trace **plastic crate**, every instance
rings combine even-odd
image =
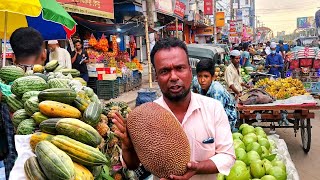
[[[125,79],[124,79],[120,77],[117,78],[117,79],[119,91],[119,95],[120,94],[125,92],[125,83],[126,85]]]
[[[96,94],[97,92],[97,79],[98,78],[90,77],[88,83],[87,81],[87,86],[93,89]]]
[[[141,86],[142,82],[142,75],[140,74],[136,77],[134,77],[132,82],[133,84],[133,88],[137,88]]]
[[[105,99],[107,100],[118,97],[119,95],[119,84],[117,80],[104,80],[102,81],[97,81],[97,95],[99,98],[100,99]]]

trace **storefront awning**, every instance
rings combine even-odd
[[[104,33],[107,35],[118,34],[131,35],[140,36],[144,36],[145,34],[144,24],[142,23],[133,22],[124,24],[109,24],[98,22],[94,22],[86,20],[77,16],[73,16],[74,20],[78,23],[78,25],[82,26],[88,29],[94,33]],[[150,33],[155,32],[155,30],[150,28],[149,27],[149,31]]]

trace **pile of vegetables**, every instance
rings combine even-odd
[[[11,90],[12,94],[4,98],[12,113],[12,121],[17,134],[22,135],[31,135],[30,141],[30,145],[37,157],[30,157],[24,164],[25,173],[28,179],[96,179],[100,180],[109,179],[127,179],[134,178],[134,172],[123,169],[120,162],[120,143],[114,135],[115,126],[110,123],[111,114],[110,110],[103,106],[95,93],[90,87],[86,87],[86,83],[83,79],[78,77],[81,74],[76,69],[66,69],[59,66],[58,61],[52,60],[45,66],[35,65],[32,71],[25,72],[20,67],[14,66],[7,66],[0,69],[0,78],[5,82],[11,84]],[[124,102],[122,105],[130,110]]]

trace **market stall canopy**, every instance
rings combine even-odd
[[[188,44],[187,47],[189,56],[192,57],[202,59],[200,58],[216,59],[216,56],[218,52],[216,48],[212,46],[205,45],[199,44]]]
[[[106,23],[89,21],[77,16],[73,16],[73,17],[78,24],[88,29],[93,32],[102,33],[104,33],[108,35],[117,34],[133,35],[138,36],[145,36],[145,33],[144,24],[142,23],[133,22],[124,24],[108,24]],[[155,32],[155,30],[149,27],[149,33]]]
[[[74,32],[75,34],[76,23],[69,14],[65,11],[63,7],[54,0],[14,0],[16,1],[8,0],[2,0],[0,7],[0,19],[4,20],[4,23],[0,23],[0,38],[9,39],[12,33],[17,29],[21,27],[32,27],[38,30],[42,35],[45,40],[58,39],[65,39],[70,37]]]

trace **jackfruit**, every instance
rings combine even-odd
[[[190,147],[188,139],[180,124],[171,113],[156,103],[150,102],[141,105],[132,110],[129,114],[127,121],[127,129],[135,150],[139,159],[146,169],[159,178],[165,178],[169,179],[169,175],[176,175],[181,176],[185,174],[187,170],[187,164],[190,160]]]

